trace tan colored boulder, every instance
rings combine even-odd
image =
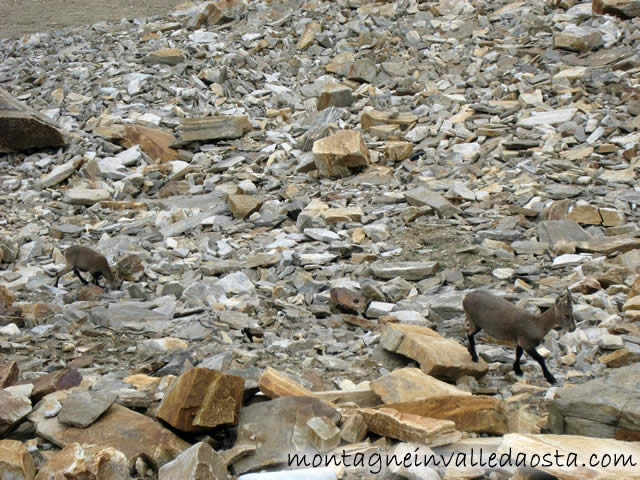
[[[316,141],[313,146],[313,158],[316,166],[321,176],[328,177],[343,177],[351,175],[351,168],[366,167],[369,163],[369,151],[360,132],[353,130],[341,130],[334,134]]]
[[[0,440],[0,479],[7,480],[33,480],[36,472],[34,463],[31,455],[23,443],[15,440]]]
[[[244,389],[244,378],[224,374],[218,371],[204,368],[192,368],[176,379],[171,388],[165,395],[158,409],[156,416],[175,428],[187,432],[197,431],[222,425],[233,425],[237,423],[239,411],[241,406]]]
[[[60,451],[53,454],[37,474],[36,480],[130,480],[128,461],[126,457],[120,450],[109,447],[101,447],[96,445],[72,443],[68,445]]]
[[[234,195],[229,195],[227,198],[228,204],[234,217],[237,218],[243,219],[249,216],[259,208],[261,202],[253,196],[241,194]]]
[[[401,324],[388,324],[382,334],[381,343],[385,349],[408,357],[418,362],[422,371],[427,374],[437,377],[441,377],[454,380],[462,376],[468,375],[479,377],[485,374],[489,368],[481,358],[478,362],[473,362],[467,349],[454,340],[443,337],[429,328],[415,325]]]
[[[413,153],[413,145],[411,142],[399,141],[387,141],[385,144],[385,155],[386,159],[392,162],[396,162],[404,160],[410,157]]]

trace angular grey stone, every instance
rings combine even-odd
[[[80,428],[84,428],[90,425],[94,422],[105,412],[109,409],[118,398],[118,394],[107,392],[73,391],[66,399],[58,416],[58,422]]]
[[[445,198],[441,195],[426,188],[421,187],[406,192],[405,197],[410,205],[417,206],[429,206],[435,209],[441,218],[449,218],[461,212]]]

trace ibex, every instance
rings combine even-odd
[[[513,368],[516,375],[521,376],[520,360],[524,350],[540,364],[545,378],[549,383],[554,384],[556,380],[547,368],[543,357],[537,352],[536,347],[541,344],[548,331],[558,325],[569,331],[575,331],[575,326],[571,293],[567,288],[565,293],[556,299],[553,306],[540,315],[535,315],[485,291],[475,291],[466,295],[463,301],[463,306],[467,319],[467,326],[468,348],[474,362],[478,361],[474,337],[480,330],[484,330],[490,335],[498,339],[514,342],[517,346]]]
[[[121,282],[117,276],[111,269],[105,257],[92,249],[84,246],[71,246],[65,250],[64,254],[66,262],[65,268],[57,274],[55,285],[57,288],[60,277],[73,270],[76,275],[85,285],[89,283],[80,274],[80,272],[89,272],[92,276],[96,286],[101,275],[105,278],[113,288],[120,288]]]

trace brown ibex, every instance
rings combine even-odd
[[[516,375],[521,376],[522,372],[520,365],[521,356],[525,351],[540,364],[545,378],[552,385],[556,380],[547,368],[543,357],[537,352],[536,347],[541,344],[548,331],[558,325],[569,331],[575,330],[571,292],[567,289],[565,293],[556,299],[554,305],[540,315],[536,315],[516,306],[505,300],[485,291],[474,291],[466,295],[463,301],[463,306],[467,319],[467,326],[468,348],[474,362],[478,361],[474,337],[480,330],[484,330],[494,338],[513,342],[517,345],[513,368]]]
[[[117,276],[110,268],[107,260],[104,256],[88,247],[82,246],[71,246],[65,250],[64,254],[66,262],[65,268],[57,274],[55,285],[57,288],[60,277],[73,270],[76,275],[85,285],[89,283],[80,274],[80,272],[89,272],[92,276],[96,286],[101,275],[105,278],[113,288],[119,288],[121,283]]]

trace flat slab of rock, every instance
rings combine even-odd
[[[41,178],[40,183],[43,187],[47,188],[51,187],[60,183],[69,177],[75,172],[76,168],[76,162],[72,160],[63,164],[55,166],[48,174]]]
[[[192,368],[176,379],[170,390],[165,394],[156,416],[179,430],[187,432],[196,431],[221,425],[233,425],[237,423],[239,410],[241,406],[244,389],[244,381],[242,377],[224,374],[218,371],[204,368]]]
[[[58,419],[61,423],[81,428],[89,426],[111,407],[118,397],[116,393],[106,392],[78,391],[74,391],[67,397],[59,414]]]
[[[573,108],[568,108],[566,109],[561,109],[542,112],[532,112],[530,116],[524,119],[521,119],[518,123],[520,126],[529,127],[540,125],[552,125],[567,122],[571,120],[577,112],[577,109]]]
[[[443,396],[470,396],[471,394],[454,386],[426,374],[419,369],[415,368],[404,368],[398,369],[371,382],[370,383],[371,388],[382,400],[386,404],[415,401]]]
[[[103,447],[96,445],[72,443],[52,455],[38,473],[35,480],[55,480],[62,478],[69,480],[98,480],[102,479],[115,480],[130,480],[128,458],[120,451],[111,447]]]
[[[422,280],[434,274],[438,266],[438,262],[414,262],[406,261],[404,262],[379,262],[373,263],[370,267],[374,275],[379,278],[386,279],[392,279],[396,277],[400,277],[406,280],[415,281]]]
[[[185,118],[182,123],[182,131],[181,140],[185,142],[204,140],[235,139],[241,137],[252,129],[248,116],[244,115],[224,115],[198,118]]]
[[[446,395],[419,400],[397,403],[391,403],[384,406],[402,413],[406,413],[426,417],[453,421],[459,431],[485,433],[500,435],[507,433],[507,421],[502,410],[502,402],[495,397],[475,395]]]
[[[250,471],[271,466],[286,465],[289,453],[305,451],[315,453],[317,452],[306,426],[307,422],[314,417],[327,417],[335,424],[340,417],[338,411],[322,400],[309,397],[283,397],[271,401],[254,404],[241,409],[237,430],[236,446],[248,444],[257,446],[255,454],[241,459],[233,464],[233,470],[236,475]]]
[[[227,476],[227,467],[223,457],[219,454],[208,444],[203,442],[199,442],[186,450],[173,460],[162,466],[158,472],[158,480],[165,480],[182,479],[213,480],[226,480]]]
[[[28,417],[33,423],[38,434],[61,448],[71,443],[92,444],[104,447],[109,447],[122,451],[129,462],[142,455],[149,459],[158,467],[172,460],[191,445],[182,440],[155,420],[145,415],[135,412],[116,403],[103,415],[95,422],[86,428],[82,429],[61,424],[56,417],[50,418],[45,418],[45,402]],[[56,399],[62,404],[69,393],[64,391],[51,394],[47,399]]]
[[[605,466],[589,466],[596,459],[603,463],[607,457],[631,458],[635,459],[640,456],[640,442],[625,442],[607,439],[568,435],[537,435],[509,434],[504,436],[501,444],[497,452],[498,458],[505,453],[510,453],[513,462],[519,457],[528,459],[528,466],[532,465],[535,460],[534,456],[540,459],[549,458],[549,462],[540,461],[535,468],[561,480],[608,479],[633,479],[640,478],[637,465],[614,465],[612,460]],[[560,455],[562,462],[556,462],[552,460],[555,455]]]
[[[31,455],[24,444],[18,440],[0,440],[0,477],[4,479],[21,480],[33,480],[36,473],[35,466]]]
[[[357,411],[363,416],[369,431],[379,435],[404,441],[415,442],[430,446],[437,446],[449,444],[460,440],[462,434],[455,429],[455,423],[451,421],[428,418],[416,415],[401,413],[388,407],[379,409],[358,409]]]
[[[0,132],[0,153],[18,152],[31,149],[49,147],[59,147],[66,144],[63,132],[56,124],[43,115],[16,99],[4,89],[0,89]]]
[[[610,438],[640,440],[640,364],[635,364],[619,368],[605,377],[595,379],[580,385],[572,386],[559,391],[551,407],[549,421],[550,430],[554,433],[562,433]]]
[[[485,374],[489,368],[481,358],[478,362],[473,362],[467,349],[454,340],[443,337],[431,329],[421,326],[402,324],[388,324],[383,332],[381,339],[382,346],[387,350],[404,355],[418,362],[422,371],[430,375],[454,380],[462,376],[468,375],[479,377]]]

